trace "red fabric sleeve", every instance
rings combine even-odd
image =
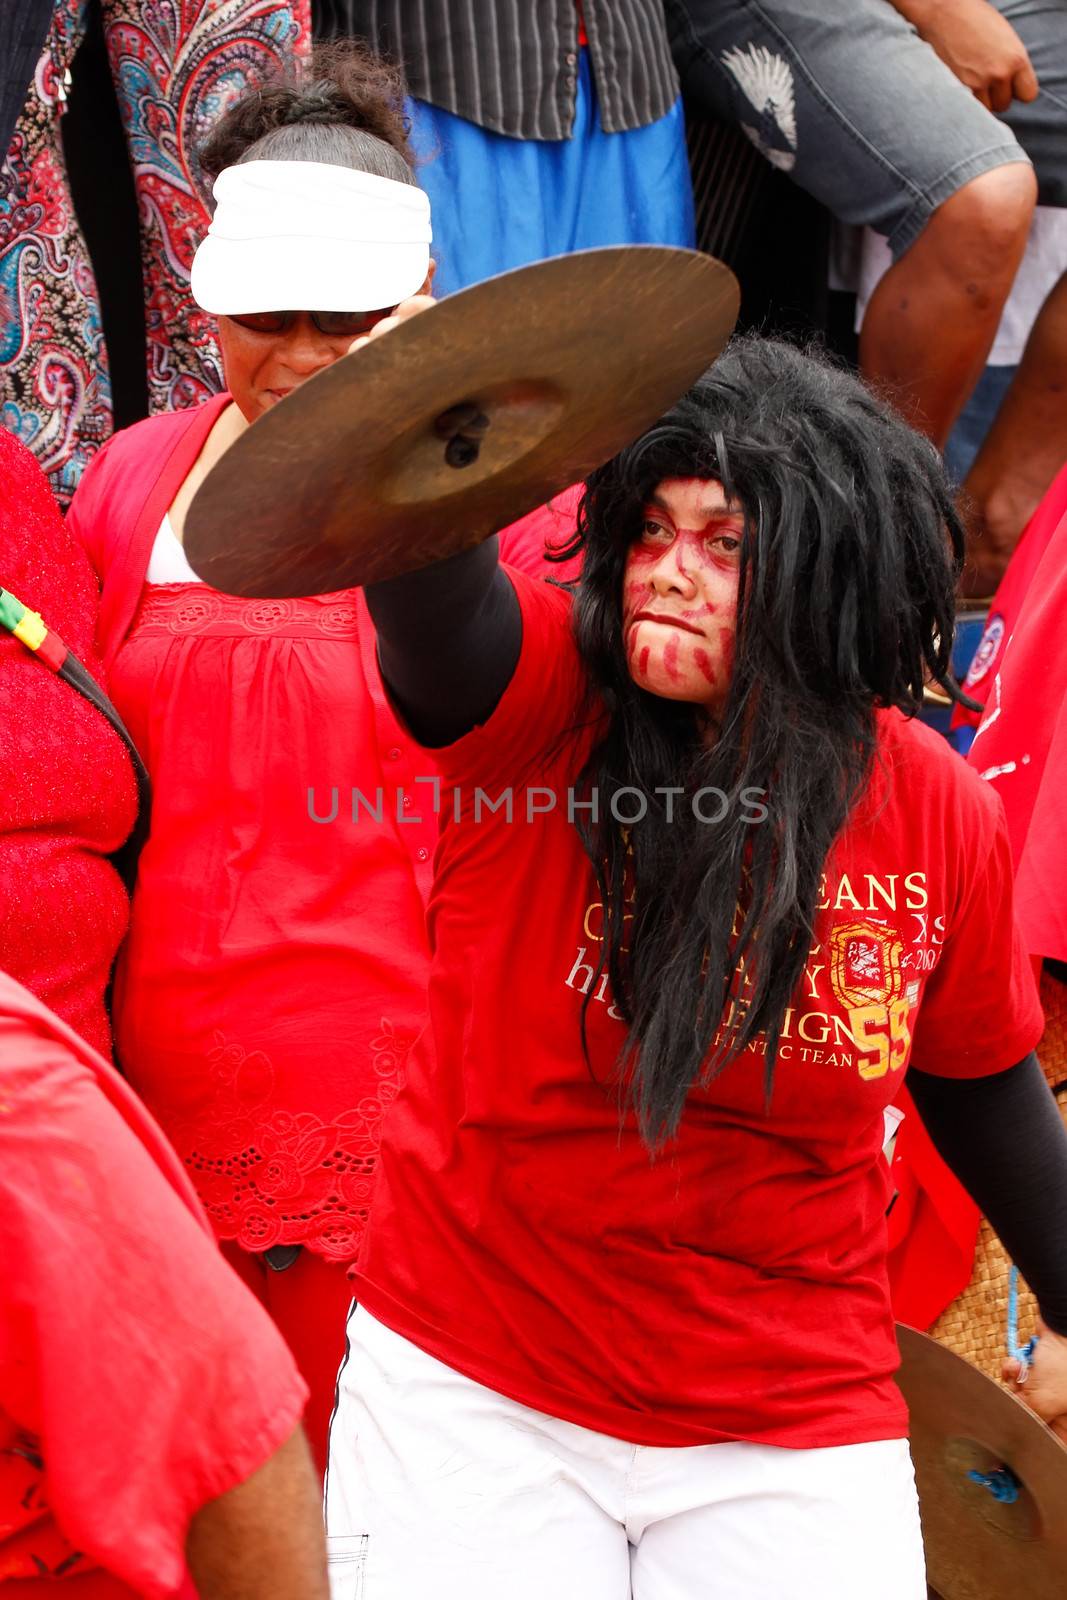
[[[560,549],[570,541],[576,529],[578,505],[584,492],[584,484],[577,484],[563,491],[549,502],[502,530],[499,535],[500,559],[511,568],[535,577],[551,578],[560,583],[578,579],[581,563],[579,556],[563,562],[548,561],[545,553]]]
[[[1035,1049],[1043,1029],[1043,1018],[1032,970],[1014,916],[1011,854],[1002,807],[985,787],[968,784],[958,789],[961,890],[946,933],[943,952],[926,988],[915,1027],[911,1064],[929,1074],[952,1077],[979,1077],[1006,1070]]]
[[[183,1203],[151,1154],[62,1036],[44,1024],[6,1013],[0,1016],[0,1258],[5,1262],[0,1307],[0,1390],[8,1417],[39,1442],[48,1505],[70,1544],[147,1597],[172,1596],[186,1581],[184,1546],[190,1518],[203,1504],[250,1476],[292,1432],[301,1417],[307,1393],[293,1361],[265,1312],[221,1259],[198,1214]]]
[[[590,719],[586,706],[586,679],[571,628],[571,597],[559,588],[512,570],[510,576],[520,603],[523,634],[520,658],[511,682],[488,721],[451,745],[431,752],[440,769],[470,802],[474,784],[496,792],[538,783],[538,771],[566,740],[567,733]]]
[[[1048,744],[1041,780],[1028,817],[1023,814],[1026,832],[1018,864],[1015,889],[1020,931],[1030,954],[1067,962],[1067,843],[1064,838],[1064,798],[1067,793],[1067,685],[1047,726]],[[1067,674],[1067,658],[1059,670]]]
[[[1012,625],[991,688],[986,715],[967,760],[1003,801],[1016,871],[1015,890],[1018,919],[1029,953],[1067,961],[1067,850],[1064,846],[1064,795],[1067,782],[1067,647],[1064,642],[1064,605],[1067,600],[1067,514],[1055,526]]]

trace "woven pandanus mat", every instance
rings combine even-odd
[[[1045,1031],[1038,1049],[1039,1059],[1054,1090],[1067,1083],[1067,982],[1053,977],[1047,971],[1042,974],[1040,991],[1046,1019]]]
[[[998,1378],[1005,1353],[1010,1271],[1010,1259],[987,1220],[983,1218],[976,1248],[974,1271],[970,1284],[930,1329],[930,1334],[991,1377]],[[1041,996],[1046,1018],[1045,1032],[1038,1048],[1039,1058],[1051,1085],[1055,1088],[1067,1082],[1067,985],[1044,972],[1041,981]],[[1018,1328],[1020,1342],[1024,1343],[1036,1327],[1037,1308],[1033,1295],[1020,1277],[1018,1300]],[[1067,1122],[1067,1095],[1059,1096],[1060,1112]]]

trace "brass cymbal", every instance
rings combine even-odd
[[[1016,1396],[938,1342],[907,1327],[897,1326],[902,1363],[898,1379],[909,1407],[911,1447],[918,1487],[929,1583],[941,1600],[1062,1600],[1067,1591],[1067,1448]],[[986,1486],[967,1477],[971,1469],[986,1475],[1007,1466],[1020,1483],[1015,1503],[999,1502]]]
[[[280,598],[329,592],[401,574],[472,546],[588,474],[658,419],[717,357],[735,324],[740,296],[736,281],[724,265],[697,252],[644,246],[579,252],[506,273],[445,299],[307,381],[246,431],[211,471],[191,504],[186,520],[185,551],[196,572],[215,588],[248,597]]]

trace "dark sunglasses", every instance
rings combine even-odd
[[[376,324],[393,313],[395,306],[371,311],[310,311],[306,313],[318,331],[328,337],[343,337],[353,339],[368,333]],[[240,315],[230,314],[229,320],[244,328],[257,333],[276,335],[288,331],[299,312],[289,310],[285,311],[270,311]]]

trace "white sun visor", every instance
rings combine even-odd
[[[393,306],[420,290],[428,271],[432,236],[429,199],[418,186],[332,164],[298,161],[254,161],[225,168],[214,183],[216,209],[208,234],[195,254],[191,276],[192,294],[203,311],[222,315],[284,310],[371,311]]]

